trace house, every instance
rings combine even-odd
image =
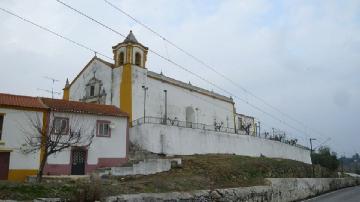
[[[44,174],[53,175],[66,175],[75,174],[79,175],[88,173],[98,168],[114,166],[118,166],[127,162],[128,142],[128,115],[115,106],[54,99],[15,95],[0,93],[0,173],[1,179],[6,179],[16,181],[24,180],[29,175],[34,175],[38,172],[40,161],[43,155],[44,149],[30,153],[24,152],[28,146],[26,139],[36,132],[38,128],[45,132],[47,138],[57,135],[65,140],[70,137],[70,133],[78,132],[83,139],[89,140],[92,143],[88,145],[75,145],[69,148],[49,157],[44,169]]]

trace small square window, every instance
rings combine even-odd
[[[110,121],[97,121],[97,136],[102,137],[110,137],[111,135]]]
[[[53,132],[51,133],[56,134],[67,134],[68,130],[69,120],[68,118],[55,117],[53,123],[53,130],[52,128]]]

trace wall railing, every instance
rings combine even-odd
[[[182,121],[175,119],[171,119],[169,118],[165,120],[164,118],[154,117],[150,117],[146,116],[148,117],[142,117],[132,121],[131,127],[142,125],[145,124],[159,124],[178,127],[185,128],[199,129],[201,130],[218,132],[235,134],[242,135],[249,135],[245,132],[247,131],[232,128],[224,127],[225,126],[219,124],[209,125],[201,123],[197,123]],[[276,138],[270,135],[268,136],[264,135],[266,136],[259,135],[261,136],[255,136],[255,133],[254,135],[250,135],[259,138],[264,139],[281,142],[285,144],[287,144],[298,147],[300,148],[309,150],[309,148],[301,145],[297,144],[297,139],[296,141],[292,140],[289,140],[284,137],[285,138]]]

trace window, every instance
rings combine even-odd
[[[119,57],[119,64],[122,65],[124,64],[124,52],[120,52]]]
[[[53,133],[56,134],[67,134],[68,130],[69,120],[68,118],[55,117],[53,123]]]
[[[242,118],[240,117],[238,117],[238,128],[239,130],[243,130],[242,125]]]
[[[140,53],[137,52],[135,55],[135,65],[136,65],[140,66],[141,64],[141,57]]]
[[[110,121],[97,121],[97,136],[104,137],[110,137],[111,135]]]
[[[96,86],[92,85],[90,87],[90,96],[94,96],[95,94],[95,87]]]
[[[0,139],[1,141],[2,134],[3,124],[4,118],[4,114],[0,114]]]

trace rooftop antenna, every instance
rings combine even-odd
[[[52,82],[51,92],[50,90],[42,89],[37,88],[39,89],[37,90],[41,90],[46,92],[51,93],[52,97],[52,99],[54,98],[54,94],[62,94],[59,92],[55,92],[54,90],[54,86],[55,82],[59,82],[60,81],[56,79],[51,77],[45,76],[42,77],[46,79],[53,81]]]

